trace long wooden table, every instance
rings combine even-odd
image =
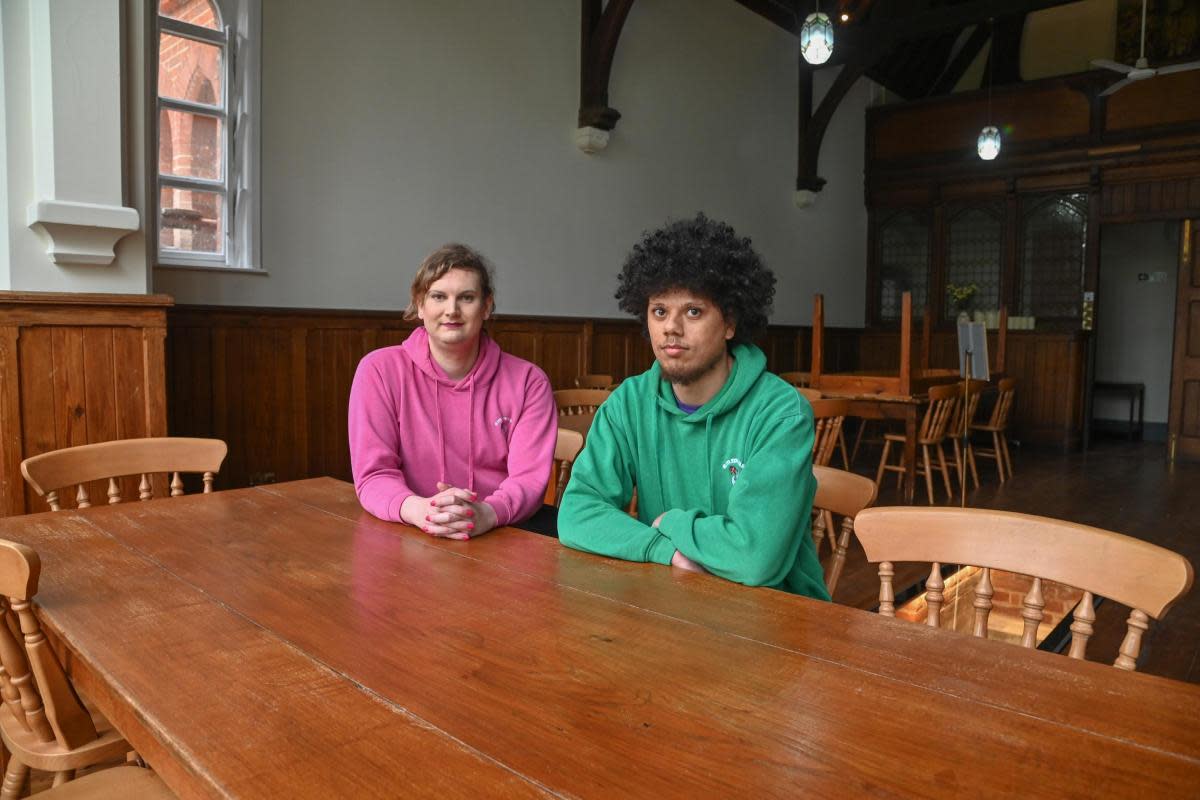
[[[504,528],[469,542],[432,539],[413,529],[376,520],[360,510],[351,486],[329,478],[265,487],[0,520],[0,537],[32,545],[44,559],[37,612],[68,657],[68,672],[182,797],[607,797],[1112,796],[1195,797],[1200,784],[1200,687],[949,633],[705,575],[599,558],[562,548],[555,540]]]

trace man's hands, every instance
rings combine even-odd
[[[464,540],[480,535],[496,527],[497,521],[494,509],[486,503],[476,501],[477,495],[473,492],[439,482],[437,495],[426,498],[413,495],[405,500],[401,509],[401,520],[417,527],[434,537]]]
[[[671,559],[671,566],[685,570],[707,574],[708,570],[701,564],[687,557],[677,550],[676,550]],[[651,527],[658,529],[662,519],[666,512],[662,512],[654,521]]]

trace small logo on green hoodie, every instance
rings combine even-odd
[[[745,465],[740,459],[734,457],[726,460],[722,465],[722,470],[727,471],[730,477],[731,485],[736,484],[739,473],[743,470]]]

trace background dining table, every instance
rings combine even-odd
[[[0,537],[35,547],[44,562],[36,609],[75,681],[181,797],[606,797],[1115,796],[1196,797],[1200,787],[1200,687],[1001,643],[979,640],[836,605],[657,565],[610,560],[567,549],[551,538],[504,528],[466,542],[439,539],[363,513],[349,484],[324,478],[212,494],[1,519]]]

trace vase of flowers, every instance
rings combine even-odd
[[[957,312],[957,322],[970,322],[970,311],[971,301],[978,292],[978,285],[973,283],[961,285],[950,283],[947,287],[947,293],[952,306]]]

